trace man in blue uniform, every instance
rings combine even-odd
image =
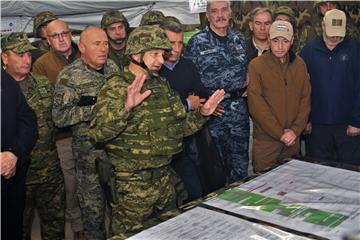
[[[226,90],[225,99],[222,103],[225,111],[222,116],[214,117],[210,120],[209,126],[211,134],[229,170],[229,180],[234,181],[239,180],[247,176],[248,165],[249,118],[246,100],[242,96],[246,79],[246,68],[247,60],[245,48],[245,41],[243,36],[229,27],[229,21],[231,13],[230,1],[209,1],[207,7],[207,16],[209,24],[206,28],[195,35],[190,40],[185,51],[184,56],[192,60],[196,66],[201,76],[201,80],[207,89],[212,92],[219,88]]]

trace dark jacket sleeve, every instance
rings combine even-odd
[[[9,151],[15,154],[18,158],[17,165],[20,166],[29,161],[29,155],[37,140],[38,134],[38,129],[36,116],[34,112],[27,103],[27,102],[18,84],[8,75],[2,73],[2,94],[1,99],[2,101],[1,116],[2,124],[1,122],[2,136],[1,135],[2,142],[1,151]]]

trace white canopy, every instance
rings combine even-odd
[[[103,14],[108,10],[117,9],[123,12],[132,27],[138,26],[142,15],[150,9],[162,11],[166,16],[170,15],[179,18],[183,24],[197,24],[200,22],[198,14],[190,13],[189,5],[188,1],[114,1],[81,1],[52,0],[48,1],[1,1],[1,33],[9,33],[13,31],[21,31],[32,32],[33,24],[32,17],[43,11],[50,11],[69,24],[70,28],[82,30],[86,25],[99,25]]]

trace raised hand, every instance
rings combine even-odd
[[[223,106],[219,104],[212,114],[214,116],[219,116],[223,115],[225,111]]]
[[[200,109],[200,113],[205,116],[208,116],[212,114],[215,110],[219,104],[224,98],[225,91],[222,89],[218,89],[211,95],[205,103]]]
[[[132,84],[130,84],[127,88],[128,92],[127,93],[127,97],[125,103],[125,107],[126,111],[130,112],[133,108],[137,106],[144,101],[144,99],[148,97],[151,93],[151,90],[148,90],[143,93],[140,92],[144,83],[146,79],[146,75],[144,74],[140,74],[139,76],[138,74]]]

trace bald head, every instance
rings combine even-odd
[[[81,53],[82,58],[86,64],[95,69],[98,70],[102,68],[106,61],[109,49],[108,46],[108,39],[106,34],[104,30],[98,27],[92,26],[88,26],[90,27],[85,28],[83,32],[81,33],[79,42],[78,46]]]
[[[62,30],[69,31],[69,27],[68,27],[67,23],[66,23],[63,21],[59,19],[55,19],[57,20],[54,20],[49,23],[48,24],[46,29],[47,35],[51,35],[53,33],[51,32],[58,31],[59,29]]]
[[[68,26],[65,22],[59,19],[57,19],[52,21],[47,25],[46,30],[47,36],[47,40],[50,46],[57,52],[63,55],[68,56],[70,55],[72,51],[71,46],[72,36]]]

